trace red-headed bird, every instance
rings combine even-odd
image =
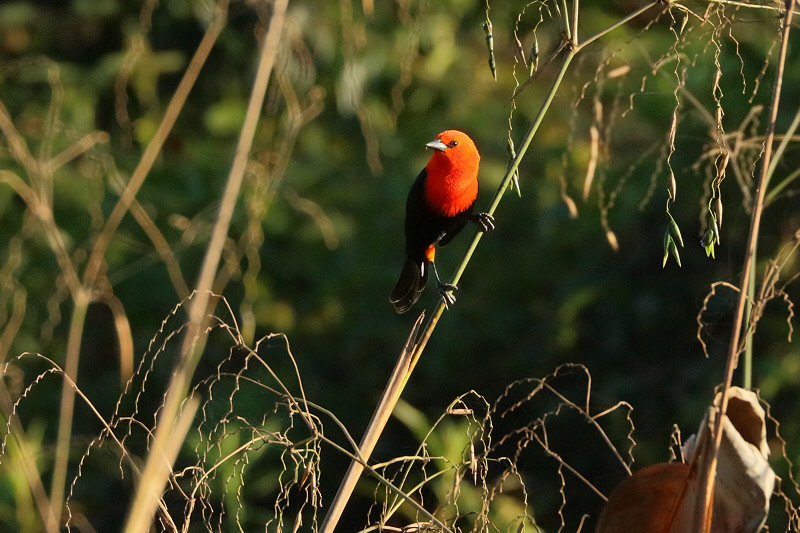
[[[412,185],[407,199],[405,220],[406,258],[401,275],[389,298],[398,313],[404,313],[417,301],[427,282],[430,267],[433,271],[442,297],[446,305],[454,303],[456,298],[451,294],[457,287],[440,281],[434,262],[436,245],[446,246],[470,221],[476,223],[482,231],[494,230],[494,219],[487,213],[472,214],[478,191],[478,173],[480,156],[472,140],[465,133],[455,130],[447,130],[438,135],[434,141],[425,145],[433,150],[431,158]]]

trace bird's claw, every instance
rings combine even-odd
[[[439,285],[439,292],[445,306],[445,308],[449,310],[449,306],[454,304],[456,300],[456,296],[452,293],[459,288],[455,285],[447,283],[443,283]]]
[[[495,227],[494,217],[488,213],[482,212],[477,214],[473,215],[472,221],[480,227],[483,232],[493,231]]]

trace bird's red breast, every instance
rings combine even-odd
[[[435,141],[427,145],[435,149],[426,167],[425,197],[428,205],[435,213],[445,216],[454,216],[469,208],[474,202],[478,193],[478,173],[480,156],[472,140],[465,133],[455,130],[447,130],[438,135]]]

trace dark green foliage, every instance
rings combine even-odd
[[[434,420],[457,396],[472,389],[492,402],[516,379],[549,375],[560,363],[583,363],[592,374],[592,409],[599,412],[623,400],[633,405],[637,466],[668,460],[673,423],[687,436],[694,432],[722,376],[735,299],[724,287],[703,307],[713,282],[738,283],[750,217],[753,169],[763,141],[764,122],[774,75],[774,53],[761,74],[778,28],[773,11],[724,9],[706,26],[677,8],[659,15],[662,5],[599,40],[576,58],[519,170],[520,195],[507,195],[495,214],[497,229],[483,238],[460,282],[457,303],[444,315],[403,395],[404,400]],[[510,97],[530,73],[517,53],[513,32],[522,4],[492,3],[490,58],[497,76],[486,66],[485,2],[375,2],[373,15],[364,15],[361,2],[292,1],[231,231],[223,292],[248,345],[274,332],[287,334],[308,399],[334,413],[358,440],[417,314],[398,316],[386,300],[403,262],[403,212],[408,189],[428,158],[423,144],[445,128],[468,132],[482,153],[478,212],[489,202],[557,67],[546,62],[559,45],[558,23],[545,11],[535,37],[539,4],[528,7],[518,24],[523,53],[536,55],[538,77],[510,104]],[[0,100],[34,157],[48,149],[54,156],[94,130],[109,137],[56,170],[52,183],[54,219],[80,278],[95,240],[142,155],[210,21],[210,2],[160,1],[145,24],[136,2],[22,2],[0,5]],[[229,19],[137,199],[166,240],[190,289],[195,285],[233,157],[270,8],[236,0],[229,6]],[[15,294],[24,289],[26,305],[19,329],[2,350],[7,360],[25,351],[38,352],[63,366],[73,304],[47,236],[20,196],[0,177],[0,335],[12,320]],[[108,247],[100,292],[112,294],[124,308],[133,336],[134,368],[158,351],[148,345],[182,297],[149,235],[129,212]],[[780,421],[789,460],[800,461],[800,348],[786,336],[798,322],[788,301],[800,301],[797,281],[767,307],[754,339],[754,382]],[[114,317],[99,303],[91,305],[84,332],[77,385],[108,419],[123,391]],[[115,447],[107,442],[85,467],[70,505],[99,531],[113,531],[123,519],[135,486],[129,471],[121,480]],[[254,451],[241,498],[245,531],[264,527],[284,481],[277,451]],[[62,381],[50,375],[21,404],[19,417],[32,436],[42,427],[39,469],[48,492]],[[528,488],[528,511],[552,531],[560,524],[557,464],[532,445],[517,466]],[[765,211],[756,271],[760,280],[769,260],[792,243],[800,224],[795,181]],[[607,491],[625,474],[604,454],[591,462],[600,443],[569,447],[585,422],[577,416],[554,424],[554,441],[582,473]],[[194,377],[201,395],[222,366],[235,375],[247,360],[223,328],[213,335]],[[278,427],[300,440],[308,436],[270,391],[248,385],[235,398],[248,422],[277,411]],[[37,517],[21,516],[11,460],[0,456],[0,530],[36,530]],[[150,423],[179,352],[179,333],[153,365],[139,408],[140,420]],[[581,2],[581,37],[591,36],[640,6],[639,2]],[[603,502],[566,472],[566,529],[575,530],[584,512],[595,514]],[[777,132],[785,132],[800,102],[800,56],[790,49]],[[101,425],[78,399],[68,484]],[[409,428],[394,424],[380,442],[376,461],[409,454],[420,444]],[[327,506],[347,463],[346,458],[325,447],[319,489]],[[282,343],[273,339],[259,352],[289,384],[295,375]],[[579,201],[590,152],[589,128],[596,123],[601,134],[597,168],[587,202]],[[437,266],[445,281],[466,250],[468,239],[457,240],[437,254]],[[236,469],[217,474],[213,512],[235,513],[235,490],[221,482]],[[0,136],[0,168],[31,183],[7,136]],[[367,487],[344,516],[357,528],[363,527],[373,492]],[[725,181],[716,180],[722,139],[738,148],[736,177],[730,160]],[[800,151],[791,142],[771,183],[776,184],[800,166]],[[607,433],[624,450],[628,428],[624,417],[610,421]],[[177,468],[195,464],[191,448],[203,439],[192,431]],[[782,501],[773,500],[772,531],[786,527]],[[777,288],[799,272],[797,252],[787,261]],[[665,229],[664,212],[672,172],[677,186]],[[142,431],[131,439],[138,460],[148,452]],[[429,287],[416,306],[432,310],[437,293]],[[45,369],[20,363],[26,385]],[[187,316],[182,307],[164,328],[176,332]],[[779,476],[789,479],[776,444],[773,455]],[[220,398],[234,394],[231,381],[220,380]],[[724,109],[723,132],[714,124],[717,103]],[[248,375],[264,384],[273,378],[261,369]],[[713,90],[716,57],[722,73],[718,91]],[[346,443],[332,423],[325,422],[333,440]],[[168,502],[177,517],[185,511],[180,499]],[[216,312],[230,326],[234,318],[219,305]],[[577,199],[575,219],[562,195]],[[613,235],[620,248],[615,253],[603,234]],[[725,226],[716,222],[724,198]],[[679,261],[661,268],[669,253]],[[676,132],[668,131],[677,108]],[[130,390],[122,408],[132,409]]]

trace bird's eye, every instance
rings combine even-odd
[[[447,144],[448,147],[453,148],[457,146],[459,144],[457,140],[454,140]]]

